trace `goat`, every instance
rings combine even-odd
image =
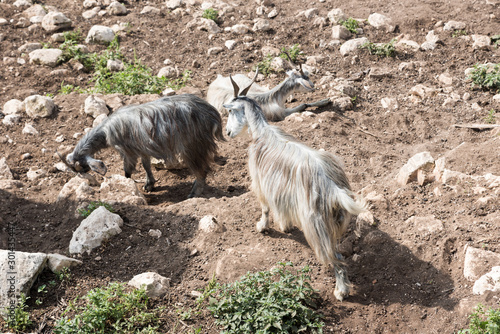
[[[100,124],[85,135],[77,144],[72,153],[62,158],[65,163],[75,172],[86,172],[92,170],[105,176],[107,169],[103,162],[91,156],[100,150],[110,146],[117,150],[123,159],[125,176],[129,178],[135,169],[138,157],[140,158],[147,175],[144,187],[145,191],[153,191],[155,180],[151,170],[150,156],[170,162],[175,162],[179,156],[196,177],[193,187],[188,198],[199,196],[202,192],[205,184],[205,180],[217,151],[216,139],[224,141],[221,116],[216,109],[204,100],[194,95],[187,94],[165,97],[147,103],[122,107]]]
[[[248,93],[248,96],[255,100],[261,107],[267,120],[274,121],[278,121],[282,120],[292,113],[300,112],[309,107],[320,107],[329,103],[330,99],[325,99],[312,103],[302,104],[288,110],[285,106],[285,102],[288,97],[296,91],[302,91],[309,92],[314,90],[314,85],[310,79],[307,71],[302,69],[301,63],[298,68],[287,71],[288,78],[269,91],[262,87],[255,84]],[[207,101],[211,104],[223,115],[227,114],[223,106],[224,103],[229,103],[233,97],[233,91],[230,78],[218,75],[217,79],[210,84],[207,93]],[[235,75],[233,79],[239,86],[248,86],[250,81],[254,82],[257,75],[258,69],[253,80],[242,74]]]
[[[365,205],[354,200],[350,185],[341,163],[333,154],[312,149],[277,127],[271,125],[266,121],[263,111],[256,102],[242,93],[248,92],[248,86],[240,95],[238,86],[230,76],[234,89],[234,98],[223,106],[229,110],[227,126],[227,135],[232,138],[239,134],[247,126],[252,136],[252,143],[249,148],[249,170],[252,181],[252,187],[262,207],[262,216],[256,225],[257,232],[262,232],[269,228],[269,211],[273,212],[274,217],[283,232],[287,232],[294,226],[301,227],[306,239],[320,261],[325,265],[332,264],[334,268],[336,279],[335,297],[340,300],[349,295],[350,284],[341,254],[337,252],[337,244],[349,224],[351,215],[356,215],[365,210]]]

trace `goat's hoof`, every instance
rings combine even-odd
[[[150,193],[148,192],[152,192],[154,190],[154,186],[152,185],[144,185],[143,188],[144,191]]]
[[[257,232],[262,233],[268,230],[268,226],[266,222],[260,221],[259,221],[256,226],[256,228]]]
[[[350,292],[348,287],[340,288],[337,285],[334,292],[334,296],[335,296],[337,300],[342,301],[344,300],[344,298],[348,297]]]

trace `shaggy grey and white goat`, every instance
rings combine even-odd
[[[309,73],[303,69],[301,64],[297,69],[293,69],[287,72],[288,78],[272,89],[268,90],[255,84],[248,92],[248,96],[255,100],[261,107],[266,119],[272,121],[278,121],[282,120],[290,114],[303,111],[308,107],[320,107],[330,103],[329,99],[325,99],[312,103],[299,105],[294,108],[287,109],[285,105],[286,98],[296,91],[302,91],[309,92],[314,90],[314,84],[309,78]],[[230,78],[218,75],[217,79],[210,84],[207,93],[207,101],[213,105],[223,115],[227,114],[223,105],[230,102],[233,97],[233,89]],[[239,86],[248,86],[250,82],[254,82],[258,72],[258,68],[253,80],[242,74],[236,74],[233,78]]]
[[[252,98],[238,95],[239,87],[233,80],[234,90],[234,97],[229,103],[224,105],[229,111],[227,127],[227,135],[232,138],[248,127],[252,136],[252,143],[249,148],[249,170],[252,181],[252,188],[262,206],[262,216],[256,227],[259,233],[269,228],[269,211],[273,212],[274,219],[278,222],[282,231],[288,231],[294,226],[301,228],[309,244],[320,261],[326,265],[333,264],[336,278],[335,297],[340,300],[349,295],[350,286],[342,256],[337,251],[337,244],[349,224],[351,215],[356,215],[365,210],[365,206],[355,201],[348,179],[338,158],[327,152],[317,151],[299,142],[295,138],[267,122],[259,105]]]
[[[103,162],[92,157],[95,152],[107,147],[112,147],[118,151],[124,160],[124,168],[125,176],[130,178],[135,167],[139,157],[148,176],[144,187],[145,191],[152,191],[155,181],[151,168],[150,157],[163,159],[167,162],[176,162],[179,156],[196,177],[192,190],[188,197],[199,196],[203,190],[206,177],[217,151],[217,145],[215,139],[223,140],[221,116],[216,109],[204,100],[194,95],[185,94],[171,97],[164,97],[148,103],[126,106],[119,109],[108,118],[84,136],[78,143],[72,153],[62,158],[65,163],[76,172],[85,172],[92,170],[104,176],[107,170]]]

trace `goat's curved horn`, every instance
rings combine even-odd
[[[234,89],[234,97],[237,97],[239,92],[239,88],[235,81],[233,79],[231,75],[229,75],[230,80]]]
[[[291,58],[289,54],[287,53],[289,52],[284,51],[283,52],[287,57],[292,64],[295,65],[296,65],[292,59]]]
[[[259,68],[257,66],[256,72],[253,79],[252,80],[252,81],[246,88],[241,91],[240,95],[245,97],[248,92],[251,86],[255,81],[257,78],[259,72]]]
[[[67,161],[66,158],[68,154],[61,155],[56,149],[56,153],[64,164],[73,172],[76,173],[77,171],[74,166],[70,165]]]
[[[299,71],[302,76],[305,76],[305,72],[304,74],[302,67],[302,64],[299,64]]]

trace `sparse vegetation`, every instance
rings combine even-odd
[[[77,302],[75,301],[64,311],[62,317],[58,320],[54,329],[54,334],[66,334],[115,333],[158,333],[160,315],[163,310],[159,308],[150,309],[147,296],[144,288],[127,292],[123,283],[110,283],[108,287],[91,290],[83,299],[85,305],[81,306],[76,306]],[[65,315],[70,313],[73,314],[71,318]]]
[[[500,64],[493,65],[483,64],[476,64],[472,72],[467,78],[472,80],[473,87],[478,87],[482,89],[487,89],[494,90],[498,92],[500,91]]]
[[[492,110],[489,110],[488,114],[484,119],[485,122],[489,124],[494,124],[496,116],[495,115],[496,113],[494,109],[490,109]]]
[[[69,282],[71,278],[71,273],[70,268],[66,267],[63,268],[63,269],[55,273],[61,284]],[[113,212],[112,210],[111,212]]]
[[[216,23],[218,23],[218,11],[212,8],[208,8],[204,10],[202,16],[203,18],[212,20]]]
[[[280,52],[279,57],[284,59],[289,60],[286,54],[287,53],[292,61],[295,62],[298,60],[299,56],[304,53],[300,50],[300,44],[295,44],[289,48],[283,47]],[[259,73],[260,73],[266,76],[275,71],[272,69],[271,64],[274,57],[271,55],[266,55],[263,60],[256,65],[259,69]],[[255,66],[254,69],[255,71]]]
[[[222,285],[217,283],[210,291],[209,304],[208,308],[216,319],[216,323],[223,327],[223,333],[297,333],[301,332],[316,333],[321,333],[324,324],[321,320],[321,315],[314,311],[315,305],[316,292],[310,285],[309,267],[291,271],[293,267],[292,263],[280,263],[270,271],[264,271],[253,274],[249,273],[236,282]]]
[[[108,203],[100,201],[93,201],[88,204],[88,205],[86,209],[84,208],[78,209],[78,213],[83,217],[87,217],[95,210],[100,206],[104,206],[108,211],[113,212],[114,212],[114,210],[112,206]]]
[[[25,331],[31,327],[32,323],[30,319],[29,312],[25,310],[29,307],[26,305],[26,301],[29,297],[25,296],[25,294],[21,293],[20,298],[17,305],[12,309],[6,309],[5,312],[4,319],[6,323],[8,328],[13,330],[22,332]]]
[[[390,42],[386,43],[375,43],[369,42],[369,41],[360,46],[360,48],[365,49],[367,49],[370,54],[379,56],[384,57],[394,57],[396,54],[396,50],[394,45],[396,40],[392,39]]]
[[[500,334],[500,309],[496,309],[490,308],[487,312],[482,305],[478,305],[470,316],[469,328],[460,330],[457,334]]]
[[[351,33],[356,34],[357,34],[357,29],[359,28],[359,24],[358,21],[350,17],[346,20],[344,20],[340,21],[340,24],[348,29]]]
[[[295,44],[288,48],[288,49],[284,47],[281,50],[280,57],[284,59],[288,60],[288,56],[287,58],[286,53],[288,54],[293,62],[296,62],[301,54],[302,54],[302,51],[300,50],[300,46],[299,44]]]
[[[464,36],[468,34],[466,30],[464,29],[460,30],[454,30],[452,34],[452,37],[455,38],[462,36]]]

